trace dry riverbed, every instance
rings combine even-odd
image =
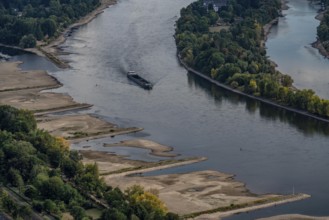
[[[310,216],[295,214],[289,214],[285,215],[282,215],[276,216],[265,218],[257,219],[260,220],[328,220],[329,218],[329,217],[320,217]]]
[[[61,87],[61,84],[53,77],[48,75],[46,71],[39,70],[31,71],[21,71],[18,66],[21,62],[4,62],[0,64],[0,105],[9,105],[21,109],[27,109],[34,112],[37,117],[38,127],[46,130],[56,136],[61,136],[70,139],[76,139],[81,140],[97,138],[135,132],[142,130],[142,128],[121,128],[114,124],[102,120],[94,116],[85,114],[63,115],[57,116],[48,114],[53,113],[71,110],[77,110],[92,107],[89,104],[77,103],[69,95],[46,91],[43,90]]]
[[[119,143],[109,144],[105,143],[104,146],[105,147],[123,147],[121,146],[138,148],[147,149],[151,151],[151,153],[150,154],[155,156],[164,157],[174,157],[179,156],[178,154],[168,153],[173,150],[173,148],[168,146],[162,145],[153,141],[149,140],[139,139],[136,139],[132,140],[120,141]]]
[[[147,190],[154,192],[158,192],[159,198],[164,201],[169,210],[187,218],[202,219],[218,219],[221,217],[232,215],[241,212],[253,210],[308,198],[308,195],[288,195],[286,196],[269,194],[267,195],[257,195],[248,191],[244,184],[235,180],[233,175],[223,173],[216,171],[208,170],[179,174],[175,174],[148,176],[142,176],[143,173],[153,171],[196,163],[206,160],[204,157],[188,158],[177,160],[165,160],[157,162],[149,162],[134,160],[130,160],[124,157],[109,153],[104,152],[86,151],[79,151],[84,157],[84,163],[97,163],[99,167],[101,176],[104,178],[105,182],[113,187],[118,187],[123,190],[130,186],[138,184],[142,186]]]
[[[73,115],[60,115],[62,116],[49,115],[41,116],[37,118],[38,128],[46,130],[55,136],[60,136],[70,140],[79,141],[87,139],[91,139],[98,138],[106,136],[113,136],[126,133],[135,132],[142,130],[141,128],[121,128],[114,124],[105,121],[100,119],[95,116],[87,114],[75,114]]]

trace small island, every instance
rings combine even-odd
[[[273,1],[268,0],[260,1],[245,1],[241,0],[229,1],[218,0],[216,1],[200,0],[181,10],[181,17],[177,22],[177,26],[175,36],[178,52],[178,56],[182,64],[190,71],[222,87],[231,91],[263,102],[320,120],[328,122],[329,112],[329,101],[321,98],[315,94],[314,90],[307,89],[299,90],[293,86],[293,79],[288,75],[283,74],[275,69],[275,65],[267,58],[264,43],[265,38],[270,26],[277,24],[284,2],[279,0]]]

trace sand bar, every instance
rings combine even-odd
[[[149,154],[162,157],[174,157],[178,156],[178,154],[168,153],[173,150],[173,148],[168,146],[163,145],[150,140],[140,139],[135,139],[133,140],[128,140],[122,141],[118,143],[110,144],[104,144],[104,147],[119,147],[121,146],[138,148],[147,149],[151,151],[151,153]]]
[[[7,91],[26,89],[37,88],[56,88],[62,85],[55,79],[46,73],[48,72],[42,70],[28,71],[24,72],[19,69],[18,66],[22,62],[4,62],[0,64],[0,92]]]
[[[38,128],[46,130],[55,136],[60,136],[69,139],[81,140],[83,138],[87,138],[91,137],[93,138],[98,137],[101,135],[110,136],[115,135],[119,132],[131,132],[137,128],[121,128],[116,125],[102,120],[94,116],[87,114],[75,114],[77,115],[72,115],[50,116],[50,115],[38,117],[37,120],[38,124]]]
[[[261,218],[257,220],[328,220],[329,218],[329,217],[319,217],[311,216],[296,214],[289,214],[285,215],[282,215],[265,218]]]
[[[308,195],[289,196],[275,195],[256,195],[249,192],[243,183],[234,180],[233,175],[217,172],[219,171],[204,170],[206,171],[200,171],[182,174],[172,174],[147,177],[114,175],[104,176],[106,183],[114,187],[118,187],[123,190],[133,185],[137,184],[142,186],[147,190],[155,190],[159,192],[159,197],[166,205],[170,211],[183,215],[195,215],[195,219],[218,219],[225,216],[232,215],[239,212],[244,212],[267,207],[298,200],[308,198]],[[231,209],[233,204],[235,208],[229,212],[217,211],[228,208]],[[237,206],[247,206],[242,209]],[[209,212],[213,214],[201,214]],[[262,205],[257,205],[259,203]]]
[[[197,158],[180,162],[175,160],[168,164],[160,165],[156,163],[132,160],[104,152],[86,151],[80,151],[84,156],[84,163],[92,163],[96,162],[100,167],[100,173],[107,184],[113,187],[118,187],[123,190],[133,185],[137,184],[142,186],[147,190],[154,190],[159,192],[160,199],[164,201],[170,211],[177,213],[183,216],[188,215],[195,214],[194,219],[216,219],[241,212],[244,212],[308,198],[309,196],[304,194],[283,196],[270,194],[268,195],[257,195],[250,192],[243,183],[236,181],[232,175],[210,170],[201,171],[179,174],[175,174],[152,176],[140,176],[140,174],[147,172],[200,162],[206,158]],[[217,211],[228,207],[231,211]],[[236,208],[231,210],[231,204],[234,204]],[[239,204],[244,208],[238,208]]]
[[[91,105],[77,103],[69,96],[64,94],[49,92],[41,92],[42,89],[24,89],[26,90],[9,91],[0,93],[0,105],[10,105],[16,108],[21,109],[26,109],[35,112],[57,111],[68,110],[73,108],[90,106]]]
[[[129,168],[133,169],[137,167],[142,167],[149,166],[150,163],[144,161],[130,160],[127,159],[121,156],[116,155],[111,153],[98,151],[86,150],[81,150],[80,153],[83,157],[83,163],[97,163],[99,166],[100,171],[100,175],[104,175],[104,174],[113,172]]]

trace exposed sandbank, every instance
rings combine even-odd
[[[221,217],[232,215],[240,212],[244,212],[276,205],[308,198],[308,195],[285,196],[279,195],[256,195],[249,192],[246,188],[244,184],[233,179],[233,175],[221,173],[217,171],[207,170],[182,174],[174,174],[145,177],[122,175],[111,175],[103,176],[106,183],[114,187],[118,187],[123,190],[133,185],[137,184],[142,186],[147,190],[155,190],[159,192],[159,198],[165,203],[169,210],[183,216],[195,216],[198,219],[217,219]],[[233,209],[230,211],[220,211],[226,209]],[[209,212],[213,214],[201,214]],[[246,208],[238,208],[242,206]]]
[[[16,108],[21,109],[26,109],[35,112],[50,112],[68,110],[77,108],[81,108],[90,107],[90,105],[86,104],[81,104],[74,101],[70,96],[63,94],[51,92],[40,92],[44,89],[26,89],[22,90],[1,92],[0,93],[0,105],[10,105]]]
[[[76,115],[46,116],[42,116],[37,118],[38,128],[46,130],[55,136],[59,136],[63,137],[67,139],[75,140],[75,141],[103,136],[109,136],[118,135],[118,132],[123,133],[129,133],[135,131],[139,131],[141,128],[121,128],[116,125],[102,120],[94,116],[86,114]]]
[[[207,170],[180,174],[175,174],[152,176],[143,177],[138,175],[143,173],[171,167],[181,166],[202,161],[207,158],[188,159],[185,161],[172,161],[168,164],[160,165],[158,163],[133,160],[104,152],[86,151],[80,151],[84,157],[84,163],[97,163],[100,168],[100,173],[106,183],[114,187],[118,187],[123,190],[133,185],[137,184],[142,186],[147,190],[156,190],[159,194],[159,198],[164,201],[170,212],[174,212],[186,217],[193,215],[195,219],[218,219],[222,217],[235,214],[240,212],[244,212],[308,198],[309,196],[304,194],[283,196],[270,194],[268,195],[257,195],[248,191],[243,183],[234,180],[234,176],[216,171]],[[220,211],[227,209],[231,211]]]
[[[113,153],[104,152],[88,150],[79,150],[84,159],[82,160],[86,163],[90,162],[94,162],[102,164],[102,165],[107,168],[102,170],[104,171],[99,174],[105,178],[110,177],[120,177],[130,175],[139,174],[144,172],[148,172],[152,171],[159,170],[196,163],[206,160],[208,158],[202,157],[196,157],[180,159],[168,160],[161,160],[157,162],[149,162],[138,160],[133,160],[129,159],[124,156],[117,155]]]
[[[261,218],[257,220],[328,220],[329,218],[329,217],[319,217],[311,216],[296,214],[289,214],[285,215],[281,215],[265,218]]]
[[[104,146],[105,147],[118,147],[122,146],[129,147],[139,148],[151,150],[151,153],[149,154],[162,157],[174,157],[178,156],[178,154],[168,153],[173,150],[173,148],[168,146],[163,145],[150,140],[140,139],[136,139],[132,140],[120,141],[119,143],[109,144],[105,143]]]
[[[43,91],[43,90],[60,87],[61,83],[57,81],[54,77],[48,75],[46,71],[39,70],[29,71],[23,71],[17,66],[22,62],[5,62],[0,64],[0,105],[9,105],[21,109],[27,109],[34,112],[37,118],[39,128],[47,130],[55,136],[62,136],[66,138],[73,138],[79,140],[84,140],[129,133],[142,130],[142,128],[121,128],[113,124],[101,120],[95,117],[88,115],[72,115],[50,116],[42,116],[47,114],[72,110],[78,110],[91,107],[91,105],[82,103],[78,103],[73,100],[73,98],[65,94]]]
[[[18,66],[22,62],[0,62],[0,92],[7,91],[36,88],[56,88],[62,85],[55,78],[47,74],[47,72],[42,70],[28,71],[22,71]]]

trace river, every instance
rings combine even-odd
[[[141,137],[174,147],[176,152],[186,156],[207,156],[208,160],[201,163],[162,171],[157,173],[183,172],[206,169],[210,169],[236,174],[236,179],[245,182],[251,191],[257,193],[284,193],[301,192],[311,194],[313,198],[302,201],[235,216],[230,219],[252,219],[256,217],[287,213],[300,213],[312,215],[329,215],[329,186],[329,159],[329,125],[321,122],[280,109],[240,96],[232,94],[188,73],[177,61],[175,44],[173,36],[175,22],[178,18],[180,9],[190,4],[194,0],[119,0],[117,4],[108,9],[90,23],[80,28],[62,45],[62,49],[70,54],[61,57],[70,61],[71,70],[59,70],[42,58],[29,55],[18,56],[13,59],[24,59],[23,69],[45,68],[65,85],[55,91],[69,93],[76,101],[89,103],[95,106],[90,110],[86,111],[123,126],[138,126],[146,129],[142,132],[124,138],[132,138]],[[294,76],[296,86],[314,88],[322,95],[329,98],[326,79],[326,67],[329,63],[308,46],[315,38],[315,27],[318,21],[312,21],[317,11],[303,0],[294,0],[290,2],[291,10],[285,12],[287,16],[281,19],[277,28],[273,29],[267,44],[269,57],[278,64],[280,69]],[[125,75],[128,70],[134,70],[154,83],[154,90],[146,91],[130,82]],[[306,34],[310,39],[297,45],[300,50],[293,48],[292,39],[305,38],[298,32],[283,39],[282,35],[292,29],[297,21],[303,22],[302,29],[308,29]],[[87,142],[95,149],[102,150],[103,142],[113,142],[122,136],[114,139],[107,138]],[[309,77],[300,65],[307,65],[317,77]],[[310,64],[311,60],[321,62],[322,66],[314,63]],[[80,148],[87,143],[82,143],[73,147]],[[125,153],[130,154],[129,149],[125,149]],[[290,68],[285,70],[284,63]],[[297,57],[295,61],[289,59],[293,57]],[[285,48],[283,53],[279,48]]]

